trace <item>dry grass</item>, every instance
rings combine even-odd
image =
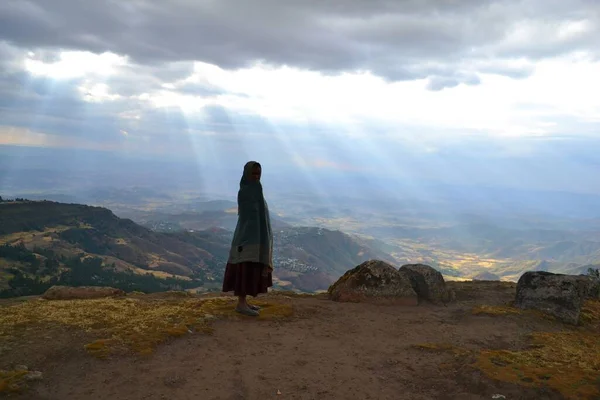
[[[491,379],[533,387],[549,387],[559,391],[568,399],[591,400],[600,398],[600,342],[595,332],[577,330],[550,333],[546,332],[540,332],[532,334],[530,347],[521,351],[497,350],[481,350],[472,366],[478,369]],[[464,361],[464,357],[478,353],[465,349],[459,348],[451,344],[443,343],[423,343],[412,346],[420,350],[438,352],[447,352]]]
[[[187,276],[174,274],[165,272],[164,271],[144,269],[137,267],[132,266],[132,267],[128,268],[134,272],[134,273],[139,274],[151,274],[158,278],[164,279],[167,278],[175,278],[183,280],[189,281],[192,279],[191,278]]]
[[[71,228],[73,228],[69,226],[60,226],[46,228],[42,231],[37,231],[18,232],[0,236],[0,245],[7,244],[13,244],[19,242],[23,242],[26,244],[32,242],[36,238],[40,238],[40,240],[44,241],[44,235],[49,234],[55,233],[59,233]],[[89,228],[89,226],[81,224],[79,227],[83,229]]]
[[[28,374],[28,370],[16,370],[8,371],[0,370],[0,394],[11,393],[17,393],[21,391],[25,380],[25,376]]]
[[[600,325],[600,300],[592,300],[585,302],[581,310],[580,320],[582,324],[587,325]]]
[[[521,351],[495,350],[481,350],[475,366],[491,378],[502,381],[520,384],[528,386],[546,386],[557,390],[570,399],[600,399],[600,341],[598,337],[597,328],[600,323],[600,301],[587,301],[582,309],[581,319],[584,326],[561,332],[537,332],[530,335],[531,344],[529,348]],[[481,306],[481,312],[494,315],[502,315],[513,314],[510,307],[499,307]]]
[[[23,328],[37,327],[47,329],[57,325],[66,326],[83,330],[98,338],[84,347],[90,354],[102,358],[118,351],[129,350],[139,354],[151,354],[157,345],[172,337],[176,337],[195,332],[212,333],[212,321],[221,318],[254,318],[242,316],[234,311],[235,299],[231,297],[222,297],[202,299],[186,296],[171,295],[162,297],[144,296],[83,300],[50,301],[42,300],[34,300],[2,308],[0,315],[0,340],[18,337]],[[288,317],[293,314],[293,307],[286,302],[270,301],[258,301],[254,303],[262,307],[258,320],[265,320]]]
[[[560,392],[568,399],[600,399],[600,341],[598,337],[597,329],[600,325],[600,301],[587,301],[582,309],[582,322],[584,326],[558,332],[536,332],[530,335],[530,347],[519,351],[481,349],[473,366],[492,379],[526,386],[549,387]],[[480,305],[471,310],[474,315],[487,315],[502,316],[526,313],[543,316],[543,314],[528,310],[524,311],[508,306],[496,306]],[[450,352],[456,356],[461,356],[476,353],[445,343],[424,343],[413,346],[421,350]]]
[[[540,332],[531,335],[532,347],[523,351],[489,350],[482,350],[475,366],[491,378],[502,381],[516,383],[528,386],[548,386],[561,392],[568,399],[598,399],[600,395],[600,343],[596,333],[579,331],[564,331],[555,333]]]

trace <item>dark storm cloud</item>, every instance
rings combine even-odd
[[[432,77],[431,89],[463,83],[476,83],[472,76],[478,72],[468,61],[502,57],[526,57],[539,58],[579,50],[599,51],[598,13],[600,2],[589,0],[562,1],[556,0],[505,1],[388,0],[286,1],[262,0],[243,2],[230,0],[208,1],[176,0],[158,2],[141,0],[122,2],[110,0],[87,2],[72,0],[4,0],[0,5],[0,37],[19,46],[80,49],[96,52],[111,51],[128,55],[138,62],[149,65],[166,61],[202,60],[229,69],[239,68],[259,61],[275,65],[288,65],[331,73],[356,70],[369,70],[390,80],[399,80]],[[560,22],[588,19],[584,31],[562,39],[555,37]],[[524,23],[532,33],[520,40],[505,41]],[[443,75],[435,74],[426,64],[444,64],[447,68]],[[512,71],[499,68],[494,71],[520,76],[528,72],[527,68]]]

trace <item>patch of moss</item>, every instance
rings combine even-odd
[[[600,342],[596,333],[581,330],[550,333],[535,333],[531,335],[532,346],[522,351],[494,350],[482,350],[474,365],[489,377],[497,380],[529,386],[547,386],[557,390],[570,399],[597,399],[600,395],[598,378],[600,374]]]
[[[478,305],[471,310],[473,315],[505,316],[508,315],[521,315],[525,314],[535,316],[543,319],[555,321],[558,320],[554,316],[535,309],[523,310],[510,305],[493,306],[489,305]],[[581,308],[580,325],[592,324],[593,325],[600,325],[600,300],[587,300]]]
[[[91,355],[102,359],[107,357],[111,353],[111,349],[115,346],[116,342],[114,339],[99,339],[95,341],[85,345],[84,347]]]
[[[201,299],[185,296],[154,298],[147,296],[136,298],[111,298],[80,300],[49,301],[41,300],[30,301],[2,308],[0,315],[0,338],[16,337],[24,327],[50,327],[57,324],[81,329],[101,339],[97,340],[86,345],[85,349],[93,356],[103,358],[114,352],[129,349],[139,354],[150,354],[157,345],[172,337],[179,337],[193,332],[212,333],[212,321],[222,318],[268,320],[290,317],[293,313],[292,306],[283,302],[263,300],[252,302],[262,308],[259,317],[247,317],[235,312],[235,297],[222,297]]]
[[[509,306],[498,306],[482,305],[478,305],[472,309],[472,314],[477,315],[489,315],[493,316],[521,314],[522,310]]]
[[[188,327],[184,324],[178,324],[172,327],[168,328],[167,327],[166,333],[167,335],[175,337],[183,336],[191,332]]]
[[[16,370],[8,371],[0,370],[0,394],[13,393],[17,393],[21,391],[25,382],[25,377],[29,372],[26,370]]]
[[[557,318],[547,313],[534,309],[520,309],[510,305],[493,306],[487,305],[480,305],[472,308],[472,314],[475,315],[500,316],[519,315],[524,315],[541,319],[552,321],[557,321]]]

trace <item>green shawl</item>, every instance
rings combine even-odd
[[[238,220],[232,242],[228,263],[235,264],[246,262],[255,262],[264,264],[273,270],[273,239],[268,207],[264,198],[262,186],[260,181],[251,181],[252,170],[257,162],[251,161],[244,166],[244,171],[240,183],[237,200],[238,204]]]

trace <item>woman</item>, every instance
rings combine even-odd
[[[259,162],[251,161],[245,165],[238,195],[238,219],[224,276],[223,292],[233,291],[238,298],[236,311],[244,315],[253,316],[258,316],[260,307],[248,304],[246,297],[249,295],[255,297],[260,293],[267,293],[267,288],[272,286],[272,278],[273,264],[272,259],[273,241],[269,213],[260,181],[262,171]]]

